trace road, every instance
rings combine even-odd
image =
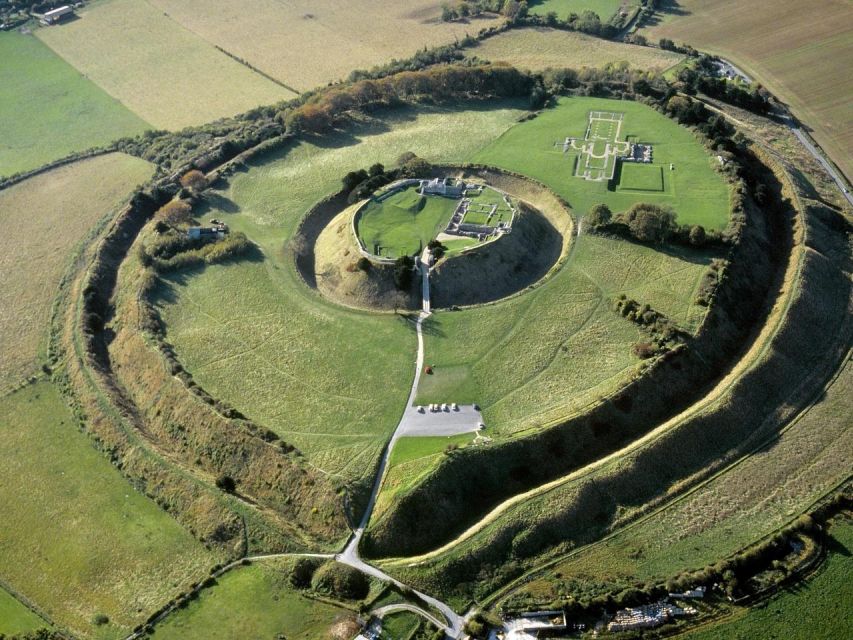
[[[406,611],[414,613],[423,617],[439,628],[443,628],[444,624],[427,611],[413,605],[405,603],[399,603],[381,607],[373,611],[372,614],[380,619],[389,614],[401,611]]]
[[[829,175],[835,183],[842,194],[849,204],[853,206],[853,196],[848,190],[846,181],[844,179],[826,158],[812,141],[802,130],[795,119],[790,113],[786,113],[783,117],[784,122],[791,130],[795,136],[806,149],[819,163]],[[724,65],[730,67],[735,73],[743,78],[748,82],[751,82],[751,78],[730,61],[720,58],[720,62]]]

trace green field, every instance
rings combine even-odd
[[[151,127],[55,54],[35,37],[13,32],[2,32],[0,36],[0,100],[0,176],[26,171],[74,152],[106,144],[117,138],[138,134]]]
[[[413,326],[400,316],[361,313],[334,305],[308,290],[295,272],[285,246],[305,212],[317,201],[340,188],[340,178],[348,172],[380,161],[389,166],[408,149],[432,161],[459,161],[509,128],[520,113],[515,104],[503,103],[491,109],[465,111],[443,108],[393,111],[387,122],[324,138],[319,144],[303,142],[283,154],[273,154],[252,163],[251,169],[232,178],[228,186],[214,193],[209,201],[218,205],[206,215],[222,218],[234,229],[245,232],[264,252],[263,262],[237,262],[209,268],[200,273],[177,275],[171,283],[163,310],[168,336],[182,361],[202,386],[299,447],[313,466],[344,480],[370,477],[382,446],[400,418],[412,377],[416,343]]]
[[[127,198],[134,187],[148,179],[153,173],[152,165],[141,159],[116,153],[78,161],[28,179],[0,192],[0,270],[4,275],[0,282],[0,348],[0,393],[16,385],[38,369],[38,359],[44,357],[50,310],[62,277],[76,248],[92,231],[97,222],[112,212]]]
[[[467,49],[470,54],[494,62],[505,62],[522,69],[541,71],[548,69],[595,67],[625,64],[633,68],[654,71],[663,71],[679,63],[683,55],[655,48],[644,47],[605,40],[580,33],[546,28],[523,28],[509,30],[480,42]]]
[[[323,640],[337,637],[331,634],[332,628],[342,620],[355,618],[356,612],[306,597],[291,588],[288,583],[287,560],[258,563],[236,569],[217,579],[217,584],[202,591],[199,597],[157,626],[151,638],[167,640],[230,640],[235,638],[270,639],[284,637],[290,640]]]
[[[22,634],[44,628],[49,628],[50,625],[6,591],[0,587],[0,635],[4,634],[8,635]]]
[[[458,199],[432,195],[420,195],[417,187],[409,187],[379,201],[371,200],[361,211],[357,226],[357,232],[368,252],[385,257],[397,257],[405,255],[415,255],[441,232],[446,226],[459,203]]]
[[[516,433],[555,420],[589,404],[629,378],[638,362],[630,349],[643,335],[635,326],[611,310],[611,301],[622,293],[663,312],[687,330],[697,329],[705,310],[693,303],[694,293],[711,257],[700,253],[667,254],[637,244],[582,233],[570,258],[560,273],[530,293],[492,305],[433,315],[425,333],[426,361],[434,367],[434,375],[421,377],[417,403],[424,404],[435,402],[479,403],[488,428],[502,434]]]
[[[556,12],[560,20],[565,20],[571,12],[579,14],[585,10],[590,10],[598,14],[603,23],[608,20],[624,4],[637,4],[637,2],[626,2],[622,0],[536,0],[530,3],[530,13],[544,15],[550,12]]]
[[[494,226],[501,222],[510,222],[512,218],[512,211],[505,201],[502,193],[490,188],[484,188],[480,194],[470,196],[470,204],[468,212],[462,222],[467,223]],[[491,209],[494,205],[498,205],[493,214],[491,214]]]
[[[130,0],[106,0],[79,10],[79,18],[57,27],[38,29],[35,33],[45,43],[80,72],[156,128],[177,130],[187,126],[204,124],[216,119],[292,98],[295,94],[219,51],[212,44],[172,21],[169,17],[149,3]]]
[[[387,615],[382,622],[382,631],[381,640],[404,640],[413,634],[423,622],[423,618],[415,614],[405,611]]]
[[[474,156],[475,161],[498,166],[523,173],[546,183],[566,199],[576,212],[583,214],[594,204],[604,202],[615,212],[625,210],[638,201],[673,206],[680,224],[701,224],[707,229],[721,229],[727,225],[729,188],[722,176],[714,171],[714,161],[691,132],[670,119],[639,103],[590,98],[563,98],[556,108],[547,110],[534,120],[519,124]],[[555,140],[561,142],[568,136],[583,139],[586,133],[589,111],[625,112],[620,138],[632,136],[639,142],[654,145],[654,166],[664,167],[664,192],[639,194],[610,189],[608,183],[588,181],[572,176],[576,151],[563,152],[561,147],[554,147]],[[675,170],[668,170],[671,162]]]
[[[0,510],[0,577],[15,590],[36,603],[60,625],[80,635],[95,638],[115,638],[124,635],[191,582],[203,578],[210,566],[222,559],[206,549],[157,505],[134,489],[78,429],[74,419],[52,384],[39,382],[0,399]],[[95,626],[92,618],[101,613],[109,617],[109,624]]]
[[[803,582],[787,588],[758,606],[744,609],[735,609],[731,615],[717,624],[680,636],[692,640],[750,640],[754,638],[784,638],[788,640],[833,640],[853,637],[853,611],[849,605],[853,600],[853,582],[849,579],[853,571],[853,523],[848,519],[836,519],[829,531],[829,554],[824,564],[817,573]]]
[[[643,191],[650,192],[660,192],[664,191],[663,167],[660,166],[636,163],[624,162],[617,169],[617,190]]]

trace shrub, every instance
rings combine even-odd
[[[363,256],[358,259],[356,263],[358,269],[364,272],[368,272],[371,268],[372,265],[369,259]]]
[[[606,225],[610,223],[612,219],[612,213],[610,209],[606,204],[600,203],[591,207],[587,215],[587,219],[593,227],[598,227]]]
[[[236,489],[236,482],[231,476],[225,475],[220,475],[215,482],[216,487],[223,491],[229,493],[233,493]]]
[[[401,256],[395,261],[394,274],[394,279],[395,285],[398,290],[405,291],[411,287],[414,264],[414,259],[410,256]]]
[[[189,189],[195,193],[198,193],[203,190],[209,185],[206,176],[200,171],[195,169],[188,172],[181,177],[180,182],[182,186]]]
[[[289,578],[289,581],[292,586],[298,589],[305,589],[311,586],[312,579],[317,569],[321,563],[317,558],[301,557],[294,562]]]
[[[97,613],[93,618],[93,624],[97,626],[102,626],[108,624],[109,620],[108,616],[102,613]]]
[[[165,223],[166,225],[175,226],[182,224],[189,224],[192,220],[192,213],[191,206],[185,200],[172,200],[159,209],[155,214],[155,219],[159,222]]]
[[[369,589],[369,582],[365,575],[350,566],[341,564],[334,561],[328,561],[315,571],[312,581],[312,587],[317,591],[333,597],[351,600],[359,600],[367,596]]]

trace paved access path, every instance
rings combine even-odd
[[[423,321],[430,316],[429,269],[428,250],[424,250],[424,259],[419,264],[422,281],[422,310],[418,317],[416,327],[418,345],[415,374],[405,411],[384,451],[367,506],[360,522],[343,551],[334,557],[337,561],[348,565],[376,578],[406,589],[410,588],[361,559],[358,553],[358,546],[368,523],[387,468],[387,464],[396,441],[405,433],[406,413],[413,406],[424,363]],[[447,623],[438,625],[452,638],[459,638],[462,634],[464,619],[444,603],[425,594],[412,590],[420,599],[441,612]],[[436,622],[434,618],[421,609],[413,606],[412,610]]]

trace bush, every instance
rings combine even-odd
[[[359,600],[365,598],[369,591],[369,582],[365,575],[352,567],[329,560],[315,571],[312,581],[312,587],[319,592],[337,598],[352,600]]]
[[[207,187],[208,183],[206,177],[201,171],[195,169],[188,172],[181,177],[180,182],[182,186],[191,190],[195,193],[198,193]]]
[[[97,613],[93,618],[93,624],[97,626],[101,626],[105,625],[109,623],[109,617],[102,613]]]
[[[411,286],[413,274],[414,260],[411,256],[401,256],[395,261],[394,274],[394,281],[397,289],[403,291],[407,291]]]
[[[356,265],[358,269],[364,272],[368,272],[371,268],[372,265],[369,259],[363,256],[357,260]]]
[[[292,586],[298,589],[306,589],[311,585],[314,574],[321,563],[317,558],[301,557],[294,562],[289,578],[289,581]]]
[[[606,225],[610,223],[612,219],[612,213],[610,209],[606,204],[600,203],[591,207],[587,215],[587,219],[593,227],[598,227]]]
[[[666,241],[675,229],[675,213],[670,208],[646,203],[637,203],[621,216],[634,238],[642,242],[659,243]]]
[[[216,487],[223,491],[229,493],[233,493],[236,489],[236,482],[231,476],[225,475],[220,475],[215,482]]]

